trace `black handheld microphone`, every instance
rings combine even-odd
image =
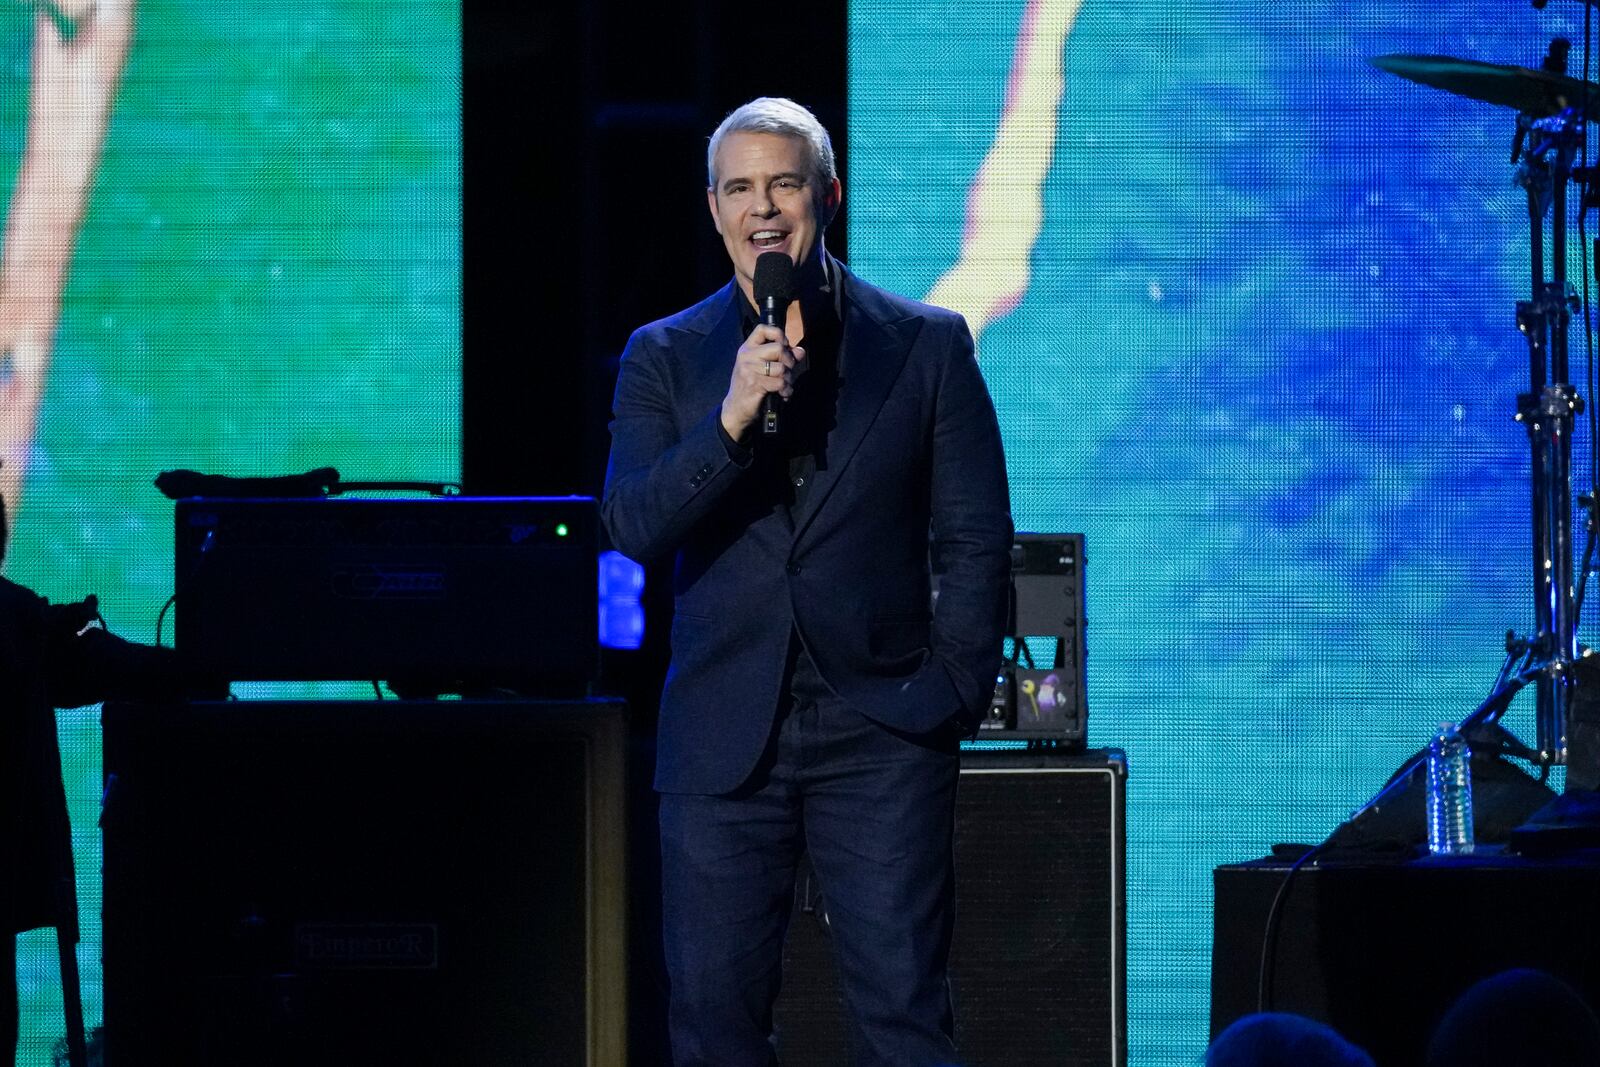
[[[769,251],[758,256],[753,277],[753,294],[761,322],[783,329],[788,305],[793,298],[793,261],[785,252]],[[780,398],[776,393],[769,393],[763,398],[762,417],[763,434],[772,435],[779,433],[779,418]]]

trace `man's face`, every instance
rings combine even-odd
[[[836,179],[823,186],[816,174],[804,140],[779,134],[741,131],[727,134],[718,146],[715,160],[716,183],[708,192],[708,203],[717,231],[721,235],[742,288],[751,296],[756,260],[762,253],[775,250],[787,253],[798,266],[815,257],[821,245],[821,234],[836,212],[840,201],[840,185]]]

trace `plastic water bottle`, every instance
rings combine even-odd
[[[1429,852],[1433,854],[1466,854],[1474,851],[1474,844],[1469,747],[1455,723],[1442,723],[1430,744],[1427,765],[1428,787],[1426,801]]]

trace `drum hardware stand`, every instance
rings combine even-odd
[[[1580,656],[1576,635],[1578,601],[1573,568],[1571,466],[1573,429],[1585,403],[1569,380],[1569,330],[1573,313],[1581,308],[1567,276],[1568,183],[1577,180],[1585,186],[1578,210],[1593,206],[1592,168],[1573,166],[1581,153],[1597,87],[1566,75],[1570,41],[1555,38],[1538,70],[1432,56],[1377,56],[1374,65],[1414,81],[1460,95],[1518,109],[1517,128],[1511,159],[1528,202],[1531,297],[1516,304],[1516,324],[1528,347],[1529,389],[1517,397],[1515,417],[1527,432],[1530,448],[1532,553],[1535,606],[1534,630],[1528,635],[1506,634],[1506,658],[1487,698],[1459,726],[1469,741],[1521,757],[1547,770],[1568,762],[1567,730],[1572,697],[1572,664]],[[1530,748],[1517,741],[1499,722],[1517,691],[1531,683],[1536,689],[1536,743]],[[1353,819],[1379,805],[1425,761],[1425,752],[1409,763]]]
[[[1567,763],[1569,714],[1572,695],[1571,668],[1579,653],[1576,637],[1577,611],[1573,571],[1571,465],[1573,428],[1584,402],[1569,380],[1569,325],[1578,304],[1567,278],[1568,183],[1576,179],[1588,186],[1578,210],[1586,211],[1593,191],[1590,168],[1573,168],[1585,144],[1587,121],[1600,115],[1600,86],[1566,75],[1570,41],[1557,37],[1537,69],[1426,55],[1375,56],[1373,65],[1413,81],[1462,96],[1515,109],[1518,121],[1511,162],[1517,166],[1517,183],[1526,191],[1530,229],[1531,294],[1516,305],[1516,322],[1529,350],[1529,389],[1518,396],[1515,416],[1528,434],[1530,452],[1532,544],[1535,616],[1532,634],[1508,639],[1506,663],[1488,700],[1462,724],[1464,729],[1497,722],[1514,691],[1533,681],[1536,693],[1534,762],[1545,768]]]
[[[1571,450],[1573,429],[1584,402],[1569,379],[1569,330],[1573,312],[1582,308],[1567,278],[1567,186],[1574,176],[1574,161],[1584,142],[1584,115],[1567,106],[1547,118],[1520,112],[1511,161],[1517,165],[1516,182],[1527,192],[1532,299],[1516,303],[1516,324],[1528,347],[1530,390],[1518,395],[1514,418],[1525,427],[1530,447],[1532,553],[1535,612],[1535,630],[1529,635],[1506,634],[1506,658],[1489,695],[1459,726],[1470,742],[1516,755],[1545,769],[1567,763],[1567,727],[1572,694],[1571,664],[1578,658],[1572,536]],[[1535,745],[1530,750],[1498,723],[1516,693],[1531,682],[1535,687]],[[1552,43],[1542,69],[1563,76],[1569,42],[1559,38]],[[1423,753],[1395,779],[1398,783],[1426,759]],[[1547,281],[1545,228],[1550,228]],[[1361,811],[1375,806],[1390,790],[1386,789]]]
[[[1570,668],[1577,655],[1572,545],[1571,451],[1574,422],[1584,403],[1569,380],[1569,330],[1572,313],[1580,307],[1567,278],[1567,184],[1572,180],[1574,160],[1584,143],[1585,116],[1569,105],[1546,118],[1520,112],[1513,161],[1517,166],[1517,183],[1527,191],[1532,299],[1516,304],[1516,322],[1528,346],[1530,388],[1518,396],[1515,418],[1524,425],[1530,444],[1531,501],[1535,626],[1532,636],[1508,640],[1508,658],[1526,649],[1536,685],[1536,756],[1541,766],[1564,765],[1567,758],[1567,724],[1572,692]],[[1541,69],[1564,77],[1570,43],[1559,37],[1552,42]],[[1549,281],[1546,277],[1544,231],[1548,216],[1550,231]]]

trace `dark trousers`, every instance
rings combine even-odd
[[[826,694],[801,695],[807,687],[796,686],[797,695],[783,715],[762,764],[746,787],[728,796],[662,795],[660,804],[665,952],[670,983],[669,1026],[676,1067],[768,1067],[777,1061],[782,1035],[773,1035],[773,1005],[779,993],[782,950],[802,847],[808,850],[821,887],[835,945],[856,1064],[922,1067],[954,1063],[953,1018],[946,973],[954,917],[953,824],[959,757],[956,735],[917,738],[890,731]]]

